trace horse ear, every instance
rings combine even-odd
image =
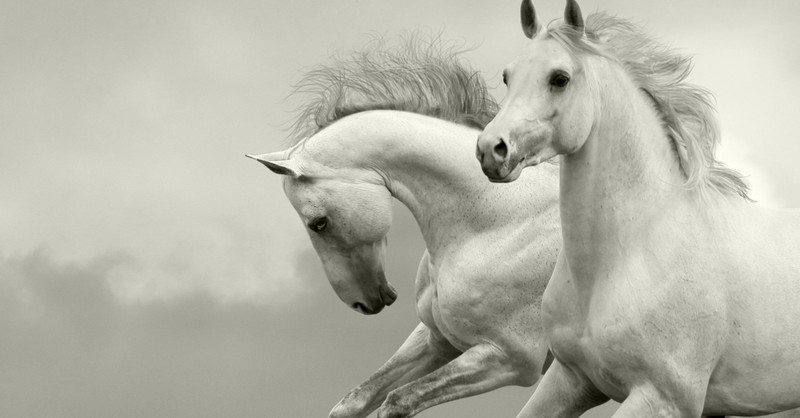
[[[284,159],[286,153],[283,151],[257,155],[244,155],[247,157],[255,160],[263,164],[273,172],[280,175],[284,175],[294,177],[296,178],[302,175],[299,166],[296,161],[289,159]]]
[[[521,18],[522,28],[525,36],[532,39],[538,32],[540,28],[536,15],[532,0],[522,0],[521,9]]]
[[[581,31],[584,31],[584,23],[581,11],[579,6],[576,0],[567,0],[567,4],[565,9],[564,16],[566,23],[572,26]]]

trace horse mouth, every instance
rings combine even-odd
[[[366,303],[358,302],[353,303],[351,306],[355,311],[365,315],[373,315],[382,311],[385,307],[393,304],[397,298],[397,292],[391,284],[386,283],[380,286],[378,297]]]
[[[381,286],[380,291],[380,299],[384,306],[389,306],[393,304],[396,300],[398,296],[396,289],[392,285],[387,282],[385,286]]]
[[[356,311],[364,315],[373,315],[379,313],[384,307],[384,305],[378,305],[374,307],[370,307],[360,302],[355,302],[351,307]]]
[[[512,167],[509,165],[502,165],[494,169],[488,168],[484,165],[482,167],[484,173],[491,183],[509,183],[517,180],[520,176],[522,171],[525,166],[525,158],[523,158]]]

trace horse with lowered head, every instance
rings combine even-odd
[[[488,182],[475,162],[472,148],[481,128],[495,115],[497,107],[479,74],[464,65],[453,50],[440,42],[410,41],[398,48],[373,47],[336,60],[333,64],[311,70],[299,85],[299,91],[311,96],[296,122],[296,137],[303,138],[287,150],[252,156],[283,178],[285,193],[305,225],[332,287],[344,303],[363,314],[376,314],[398,296],[384,274],[386,236],[392,221],[391,198],[399,200],[411,211],[421,230],[426,246],[416,277],[417,313],[421,322],[393,356],[378,371],[344,397],[331,411],[330,417],[365,417],[378,407],[378,417],[410,417],[431,406],[509,385],[531,386],[539,380],[548,350],[541,331],[540,301],[562,243],[557,198],[558,170],[554,164],[525,174],[515,184],[499,185]]]

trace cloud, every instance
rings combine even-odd
[[[242,156],[242,165],[253,168],[239,185],[198,183],[195,179],[203,176],[199,173],[183,173],[163,182],[139,183],[132,187],[120,187],[125,181],[101,164],[95,171],[96,176],[86,179],[98,185],[87,189],[80,180],[64,180],[87,168],[87,164],[66,165],[59,175],[46,173],[39,181],[55,193],[43,193],[41,188],[21,187],[8,189],[0,220],[4,233],[0,239],[0,251],[26,254],[45,244],[60,259],[75,263],[97,258],[98,253],[124,255],[124,260],[108,266],[109,287],[116,296],[130,302],[166,299],[198,291],[207,293],[221,300],[256,300],[266,303],[281,304],[301,295],[305,288],[304,281],[295,279],[297,266],[288,261],[310,247],[301,225],[277,184],[267,184],[267,193],[255,194],[245,188],[264,189],[264,170],[246,164]],[[140,181],[152,174],[145,173],[139,176]]]
[[[167,300],[180,295],[196,292],[206,293],[223,302],[240,300],[251,301],[279,306],[301,296],[306,290],[305,281],[297,279],[297,269],[302,267],[285,262],[303,253],[303,237],[284,232],[282,227],[271,227],[269,219],[253,217],[263,224],[251,228],[241,221],[228,220],[223,222],[205,224],[201,223],[189,226],[163,243],[156,243],[156,248],[139,247],[133,252],[136,256],[131,263],[119,266],[111,271],[110,277],[115,293],[124,300],[135,301]]]
[[[387,263],[389,277],[400,293],[400,300],[376,317],[357,316],[334,296],[298,218],[282,193],[280,180],[241,154],[278,150],[285,134],[274,126],[288,119],[282,101],[301,68],[317,63],[333,50],[348,50],[367,40],[369,31],[397,32],[416,28],[441,28],[446,17],[447,34],[481,46],[466,56],[499,86],[499,71],[518,54],[524,41],[511,8],[418,3],[429,12],[397,3],[306,3],[92,2],[10,1],[2,14],[0,53],[5,58],[0,73],[0,188],[3,192],[0,215],[0,415],[4,417],[57,416],[74,417],[323,416],[340,397],[382,364],[416,324],[413,278],[422,248],[416,226],[410,220],[393,227]],[[655,35],[699,55],[694,80],[717,93],[726,133],[722,159],[750,176],[757,199],[797,206],[800,202],[800,175],[788,156],[798,149],[791,131],[795,109],[786,98],[797,97],[797,48],[784,40],[796,38],[797,26],[774,23],[794,17],[795,4],[764,8],[758,1],[722,10],[727,18],[712,21],[670,5],[619,2],[601,7],[647,22]],[[532,389],[507,389],[437,407],[435,416],[512,415],[524,404]],[[542,3],[543,16],[558,17],[564,5]]]
[[[1,321],[4,328],[17,338],[8,337],[17,342],[24,341],[24,336],[35,334],[28,326],[33,324],[40,332],[57,333],[69,339],[64,343],[96,345],[103,336],[113,331],[118,312],[114,308],[114,299],[105,278],[109,270],[124,261],[124,255],[111,254],[94,259],[82,264],[58,262],[53,259],[51,252],[44,248],[23,256],[10,256],[0,259],[0,292],[3,296]]]
[[[231,20],[204,9],[204,5],[131,10],[125,5],[111,6],[101,3],[64,9],[58,6],[44,14],[20,5],[8,19],[20,34],[20,42],[0,46],[0,52],[13,58],[1,70],[0,88],[10,100],[0,102],[0,126],[4,126],[0,143],[0,188],[4,191],[0,215],[0,252],[32,253],[44,245],[59,259],[79,264],[105,253],[124,254],[126,260],[109,267],[107,285],[114,295],[130,303],[169,299],[199,291],[223,301],[248,300],[279,306],[303,295],[304,283],[294,279],[295,267],[290,261],[308,244],[294,213],[282,193],[280,180],[242,154],[271,147],[255,140],[263,136],[263,104],[250,102],[236,88],[253,87],[244,73],[218,78],[231,63],[230,45],[240,45],[233,55],[256,56],[242,39],[258,39]],[[59,17],[86,18],[92,25],[68,26]],[[31,36],[22,21],[41,27],[41,37]],[[53,66],[40,66],[42,57],[56,57]],[[93,31],[108,32],[107,36],[95,37]],[[236,104],[225,101],[236,95]]]
[[[136,261],[126,254],[110,253],[78,262],[59,259],[53,250],[39,248],[29,253],[0,256],[0,364],[0,417],[58,416],[63,417],[167,417],[226,416],[247,417],[323,415],[349,388],[372,372],[400,343],[416,322],[411,294],[377,318],[357,315],[338,301],[325,280],[312,249],[295,259],[299,278],[312,280],[310,296],[275,305],[256,300],[221,300],[215,293],[198,290],[162,299],[129,303],[119,298],[112,287],[113,272]],[[408,273],[415,266],[405,266]]]
[[[80,263],[57,260],[51,250],[39,249],[28,254],[0,257],[0,335],[4,336],[0,350],[0,415],[7,417],[52,416],[97,417],[127,417],[262,416],[270,408],[266,395],[267,379],[280,369],[280,361],[269,354],[285,343],[271,337],[283,319],[268,305],[247,302],[223,303],[213,296],[202,292],[187,294],[172,299],[132,305],[124,303],[115,296],[109,281],[110,272],[131,262],[126,255],[108,254]]]

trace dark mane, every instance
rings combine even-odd
[[[482,76],[459,59],[460,51],[438,37],[424,40],[416,35],[405,39],[399,46],[389,47],[381,40],[373,42],[363,49],[346,54],[334,56],[329,64],[323,64],[307,72],[296,86],[292,96],[304,98],[305,104],[298,109],[292,128],[292,136],[295,143],[318,132],[341,118],[356,113],[371,110],[399,110],[417,113],[481,129],[494,117],[498,110],[498,105],[489,93]]]

